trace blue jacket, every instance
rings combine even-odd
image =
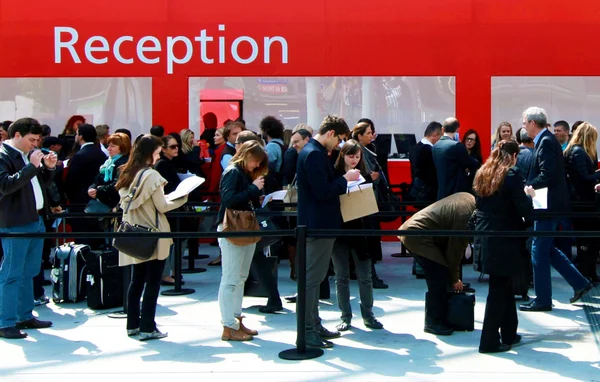
[[[471,185],[469,182],[469,178],[466,172],[467,168],[473,174],[480,166],[479,162],[468,154],[466,147],[461,143],[453,140],[447,136],[443,136],[432,148],[432,154],[437,173],[438,187],[437,201],[455,193],[462,192],[472,192]]]
[[[570,206],[570,197],[567,186],[565,171],[565,165],[564,158],[560,143],[550,131],[544,130],[535,146],[533,158],[527,179],[527,185],[531,185],[535,189],[548,188],[548,211],[555,212],[568,211]]]
[[[310,139],[298,156],[297,168],[298,210],[298,225],[305,225],[310,229],[340,229],[342,222],[339,195],[344,194],[347,188],[347,182],[344,177],[335,175],[333,167],[328,158],[326,149],[315,139]]]

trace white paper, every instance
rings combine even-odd
[[[547,209],[548,207],[547,199],[548,197],[548,188],[543,188],[535,190],[535,196],[533,200],[534,209]]]
[[[347,188],[350,189],[358,185],[366,182],[365,178],[360,174],[359,175],[359,179],[355,181],[349,182],[347,184]]]
[[[263,209],[271,200],[283,200],[287,192],[287,190],[279,190],[281,191],[276,191],[270,194],[266,195],[262,204]]]
[[[171,192],[170,194],[166,195],[166,200],[171,201],[178,199],[187,195],[202,184],[205,180],[205,179],[194,175],[190,177],[185,178],[178,186],[175,191]]]
[[[69,167],[68,166],[69,159],[65,159],[63,162],[63,167],[65,168]]]
[[[373,184],[371,183],[367,183],[363,184],[358,184],[350,188],[349,187],[347,192],[350,193],[365,189],[372,188]]]
[[[197,175],[188,172],[188,173],[183,174],[179,173],[177,174],[180,180],[182,181],[190,177],[196,176]]]

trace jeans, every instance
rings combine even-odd
[[[589,282],[586,278],[584,278],[574,265],[565,255],[554,246],[554,239],[551,237],[533,237],[532,246],[532,260],[536,298],[536,304],[543,306],[552,306],[551,266],[555,268],[560,274],[575,291],[581,290],[587,286]],[[542,219],[534,222],[534,231],[555,231],[559,223],[559,219]]]
[[[332,257],[335,271],[336,287],[338,306],[342,314],[341,319],[346,322],[350,322],[352,318],[352,312],[350,302],[350,289],[349,287],[350,275],[349,263],[351,255],[353,257],[358,281],[360,298],[361,312],[364,320],[373,317],[372,309],[373,305],[373,286],[371,276],[371,259],[359,260],[356,250],[343,243],[339,240],[336,240],[334,246]]]
[[[43,238],[1,238],[4,256],[0,269],[0,329],[14,327],[17,322],[22,322],[34,318],[32,311],[34,307],[33,284],[33,278],[39,273],[42,256]],[[45,232],[45,227],[41,217],[37,221],[26,225],[6,228],[0,228],[0,232],[5,233],[26,232],[30,233],[39,232]]]
[[[413,256],[423,269],[428,290],[425,301],[425,326],[445,325],[448,307],[448,298],[447,294],[450,283],[450,275],[447,267],[422,256],[413,254]]]
[[[153,260],[133,265],[132,277],[129,285],[127,307],[127,330],[139,328],[142,333],[150,333],[156,330],[155,316],[162,272],[165,265],[165,260]],[[140,299],[143,293],[143,299],[140,318]]]
[[[320,239],[314,238],[308,238],[306,244],[306,311],[305,315],[306,319],[306,330],[307,336],[311,333],[317,331],[321,326],[321,320],[318,313],[320,285],[326,277],[328,271],[335,240],[334,238],[324,238]]]
[[[480,344],[480,349],[485,350],[495,349],[500,345],[500,341],[499,330],[504,343],[510,344],[515,340],[517,332],[518,321],[513,288],[513,281],[512,277],[503,277],[490,275],[489,280],[489,290],[486,305]]]
[[[225,238],[219,238],[218,240],[221,251],[222,261],[222,276],[218,294],[218,298],[221,315],[221,321],[223,326],[239,330],[239,322],[235,319],[241,316],[245,281],[247,279],[255,250],[256,244],[241,246],[234,245]]]
[[[559,237],[554,239],[554,244],[556,248],[564,254],[565,254],[568,259],[572,261],[572,248],[575,243],[575,239],[572,237]],[[563,218],[558,220],[557,228],[560,228],[561,231],[565,232],[574,231],[574,226],[569,218]]]

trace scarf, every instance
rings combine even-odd
[[[115,162],[122,157],[121,153],[116,155],[108,158],[105,162],[100,168],[100,174],[104,175],[104,182],[108,182],[112,181],[113,175],[113,171],[115,166]]]

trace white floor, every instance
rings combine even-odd
[[[399,246],[387,242],[384,246],[384,262],[377,265],[379,274],[391,287],[386,290],[375,290],[375,314],[385,326],[385,330],[373,331],[365,328],[359,315],[352,323],[357,326],[335,341],[336,346],[317,359],[298,362],[281,360],[278,356],[279,352],[293,347],[296,339],[295,304],[284,303],[286,310],[283,314],[261,315],[255,306],[267,302],[262,298],[244,298],[246,325],[261,332],[252,342],[240,343],[222,342],[217,297],[220,267],[208,267],[208,273],[185,275],[186,287],[195,288],[195,294],[175,297],[160,297],[157,321],[161,330],[170,332],[167,339],[143,343],[125,336],[125,320],[109,318],[106,313],[89,310],[85,303],[56,305],[52,303],[37,309],[40,318],[54,321],[54,328],[30,332],[26,340],[0,340],[0,381],[82,381],[93,380],[114,381],[151,380],[169,381],[250,380],[273,381],[318,381],[322,380],[373,381],[407,380],[416,381],[492,381],[510,378],[550,381],[559,380],[600,380],[600,353],[582,307],[567,304],[572,291],[559,275],[554,274],[554,310],[549,313],[519,313],[520,331],[524,336],[524,342],[506,354],[482,355],[477,352],[488,284],[480,283],[469,265],[464,268],[465,280],[477,290],[476,327],[475,332],[460,332],[448,337],[437,337],[423,332],[425,282],[411,277],[410,266],[412,259],[389,257]],[[321,303],[321,314],[326,326],[333,329],[339,317],[335,299],[335,287],[332,281],[332,299]],[[294,294],[296,285],[289,278],[289,263],[281,262],[279,283],[282,296]],[[202,252],[215,255],[216,247],[201,246]],[[358,301],[353,299],[354,312],[359,314]],[[353,282],[353,295],[357,295],[357,285]],[[211,260],[202,260],[200,266]]]

